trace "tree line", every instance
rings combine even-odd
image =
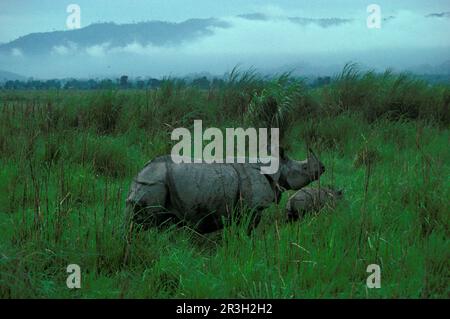
[[[24,81],[18,80],[9,80],[3,83],[0,83],[0,88],[7,90],[37,90],[58,89],[62,89],[66,90],[70,89],[83,90],[110,89],[152,89],[161,87],[164,82],[169,79],[159,79],[153,78],[143,79],[139,78],[131,80],[127,75],[124,75],[116,79],[69,79],[61,80],[57,79],[43,80],[36,80],[32,79]],[[208,89],[212,86],[219,86],[224,83],[224,80],[216,78],[210,80],[205,76],[192,79],[176,79],[177,83],[181,85],[189,85],[204,89]]]

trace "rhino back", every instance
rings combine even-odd
[[[217,219],[230,213],[237,200],[238,186],[238,176],[236,172],[230,165],[222,164],[193,164],[183,163],[179,164],[171,163],[169,166],[168,179],[168,183],[171,203],[176,210],[179,218],[193,223],[197,223],[207,216],[211,214],[215,215]]]

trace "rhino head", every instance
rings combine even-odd
[[[309,149],[308,156],[306,160],[300,161],[293,160],[289,158],[285,155],[281,153],[281,159],[279,183],[283,188],[294,190],[298,190],[306,186],[320,177],[325,170],[325,168],[323,164],[314,153],[311,149]]]

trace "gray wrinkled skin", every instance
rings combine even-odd
[[[327,205],[331,207],[335,205],[336,201],[343,197],[342,191],[335,190],[327,187],[321,188],[305,188],[298,191],[293,195],[289,199],[286,205],[286,216],[289,221],[294,221],[304,217],[305,215],[310,213],[317,212]]]
[[[171,157],[167,155],[156,158],[148,163],[132,182],[127,199],[127,212],[132,214],[133,221],[144,226],[160,226],[174,223],[191,226],[201,233],[207,233],[223,228],[223,221],[229,220],[233,213],[244,207],[248,208],[254,215],[250,217],[250,228],[256,227],[260,218],[260,212],[274,202],[278,202],[281,188],[297,190],[307,185],[318,178],[324,172],[324,166],[314,155],[310,155],[307,160],[297,161],[286,158],[280,158],[280,168],[276,174],[270,175],[262,175],[260,169],[260,164],[222,164],[218,163],[208,164],[204,163],[196,164],[185,163],[177,164],[172,162]]]

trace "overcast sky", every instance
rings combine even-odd
[[[256,0],[118,0],[73,0],[69,1],[61,0],[0,0],[0,42],[8,42],[28,33],[64,30],[67,16],[66,9],[69,4],[74,3],[81,7],[81,19],[82,27],[97,22],[108,22],[125,23],[151,20],[180,21],[191,18],[224,17],[245,13],[258,12],[274,13],[278,12],[294,16],[311,17],[353,17],[366,14],[366,6],[372,3],[380,5],[385,16],[393,15],[402,11],[407,11],[422,14],[450,11],[450,0],[334,0],[280,0],[276,1]]]
[[[295,70],[302,74],[329,74],[341,69],[344,64],[350,61],[378,70],[389,68],[419,72],[442,72],[442,65],[449,65],[450,47],[450,15],[427,17],[428,14],[450,12],[450,0],[280,0],[276,1],[258,0],[145,0],[0,0],[0,42],[6,43],[29,33],[66,30],[67,8],[70,4],[78,4],[81,9],[81,27],[100,22],[114,22],[118,24],[157,20],[179,22],[193,18],[217,18],[226,23],[227,27],[208,26],[210,32],[196,37],[189,37],[168,46],[137,40],[131,35],[127,43],[115,44],[110,38],[86,45],[66,40],[51,44],[44,55],[33,56],[33,45],[26,47],[13,47],[0,55],[0,70],[8,71],[27,76],[46,78],[114,76],[118,74],[126,74],[132,76],[158,76],[191,74],[204,71],[220,75],[238,65],[246,68],[251,67],[270,72],[280,72],[286,70]],[[381,7],[382,28],[377,29],[367,28],[368,7],[372,3]],[[321,18],[348,18],[347,22],[324,26],[317,23],[302,24],[288,17]],[[236,16],[251,13],[262,13],[267,19],[257,20]]]

